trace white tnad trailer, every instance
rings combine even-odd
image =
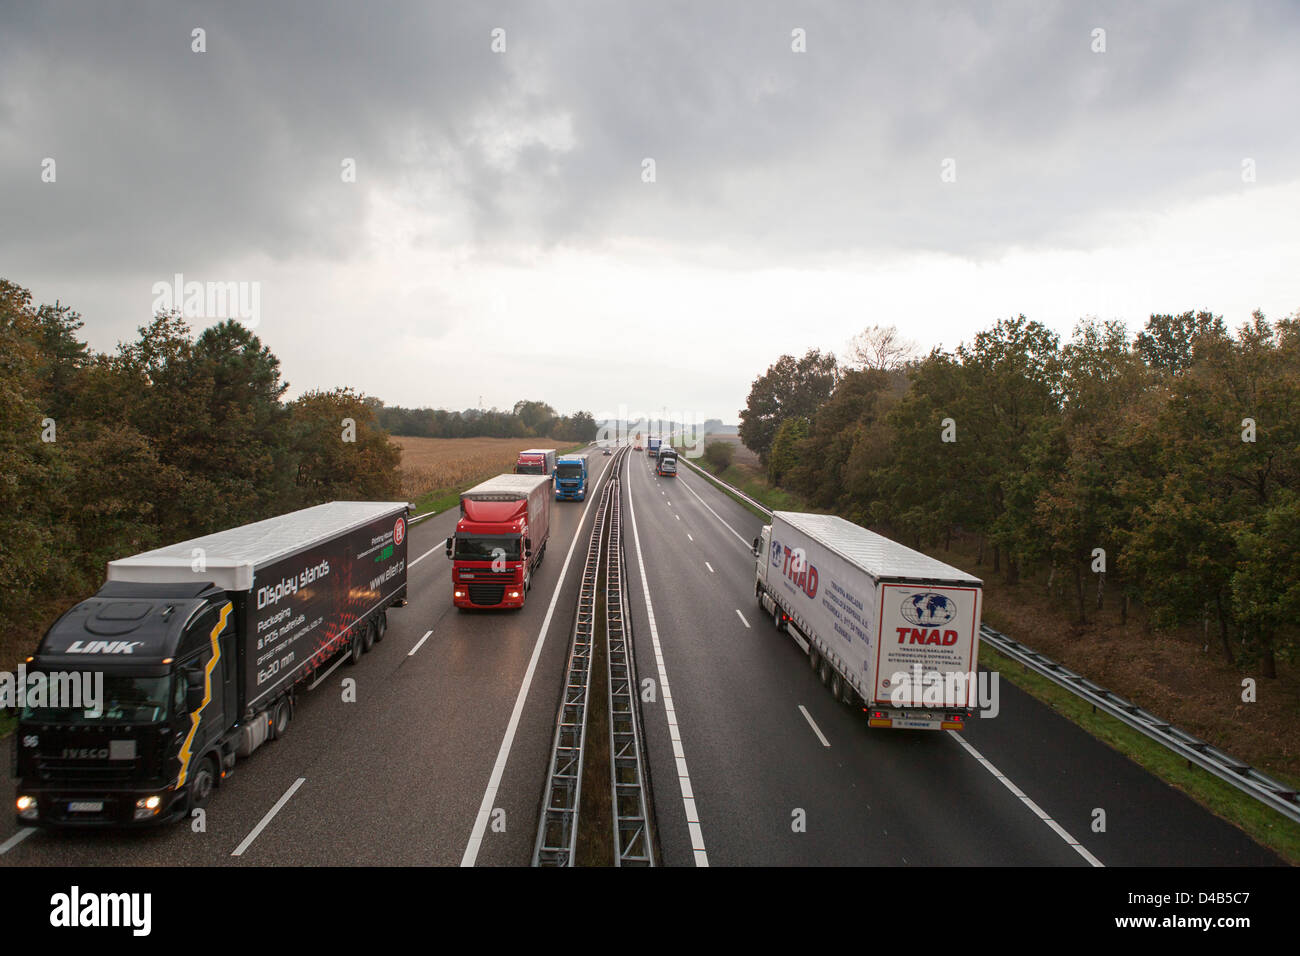
[[[976,679],[983,582],[973,576],[836,516],[774,511],[772,521],[755,541],[756,595],[779,629],[788,631],[807,652],[813,668],[838,699],[864,707],[872,727],[960,730],[978,705]]]

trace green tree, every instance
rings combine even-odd
[[[752,384],[746,407],[740,414],[740,438],[744,444],[755,452],[766,465],[777,430],[782,422],[791,417],[812,418],[818,409],[831,395],[839,376],[839,369],[834,355],[811,349],[800,359],[785,354]]]
[[[775,436],[768,462],[768,474],[774,484],[781,484],[784,477],[800,464],[800,457],[798,449],[799,442],[807,436],[809,427],[808,420],[802,417],[788,418],[780,425]]]
[[[1228,337],[1227,329],[1221,317],[1208,312],[1188,312],[1179,315],[1165,314],[1152,314],[1145,329],[1136,336],[1136,350],[1151,369],[1170,375],[1181,372],[1191,366],[1198,342],[1225,341]]]
[[[302,506],[333,500],[392,500],[400,497],[400,473],[401,449],[377,423],[374,406],[350,388],[337,388],[327,391],[310,391],[289,404],[293,438],[294,482],[300,493]]]

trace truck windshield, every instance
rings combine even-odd
[[[516,536],[480,536],[456,537],[454,555],[455,559],[488,561],[497,560],[516,561],[520,559],[520,538]]]
[[[521,463],[516,465],[515,469],[515,473],[520,474],[531,474],[540,475],[544,473],[542,464],[531,463]]]
[[[68,688],[58,689],[59,677],[48,681],[46,699],[57,706],[24,706],[22,713],[23,719],[52,723],[119,722],[140,723],[157,723],[167,718],[172,677],[134,677],[104,674],[102,681],[102,697],[97,693],[99,682],[96,674],[88,690],[80,675],[76,675],[79,688],[73,695]],[[31,695],[33,675],[29,675],[28,691]],[[67,706],[77,702],[80,706]],[[180,704],[183,708],[183,695]]]
[[[557,476],[561,478],[577,478],[581,477],[582,471],[581,465],[572,463],[561,463],[557,465],[556,472]]]

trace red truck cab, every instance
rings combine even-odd
[[[528,449],[520,452],[513,471],[517,474],[542,475],[553,476],[556,468],[556,449]]]
[[[446,555],[452,559],[453,604],[459,608],[519,608],[524,605],[534,570],[541,561],[549,536],[551,477],[543,475],[512,474],[497,476],[461,494],[460,517],[453,536],[446,540]]]

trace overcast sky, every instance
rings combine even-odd
[[[782,353],[843,348],[867,324],[894,324],[920,345],[952,347],[998,319],[1023,312],[1067,336],[1079,317],[1123,318],[1136,331],[1150,312],[1210,308],[1236,327],[1257,307],[1274,319],[1300,310],[1300,3],[1193,3],[675,3],[27,3],[0,1],[0,275],[81,311],[90,344],[107,351],[149,319],[161,282],[242,282],[259,293],[256,332],[280,358],[292,393],[346,384],[395,404],[460,408],[544,399],[563,412],[659,412],[735,422],[752,380]]]

